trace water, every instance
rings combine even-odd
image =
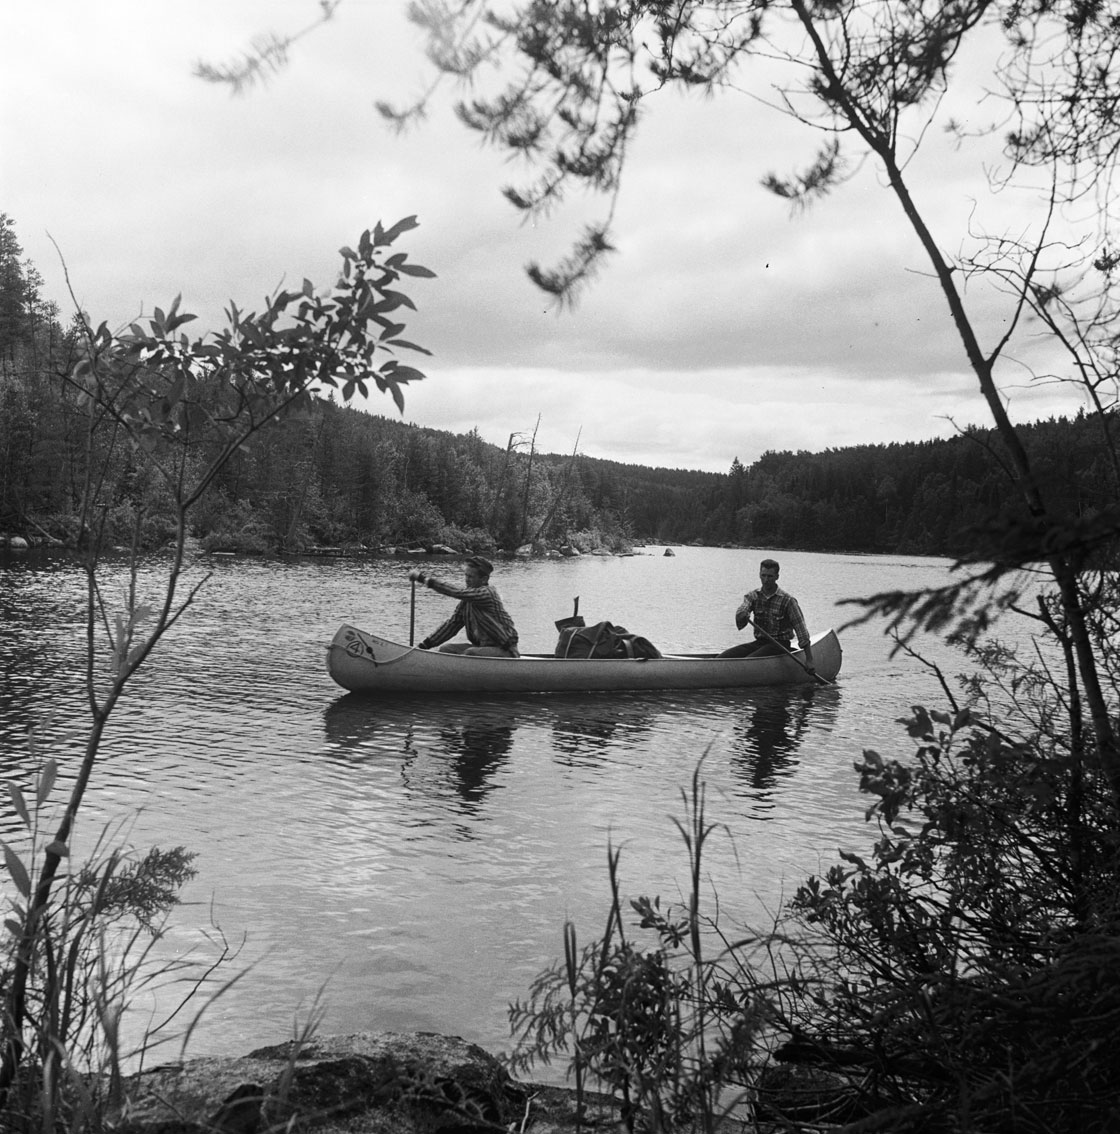
[[[400,561],[270,562],[233,558],[208,561],[212,576],[123,700],[109,726],[77,840],[91,842],[105,823],[128,819],[127,838],[136,847],[183,845],[198,853],[197,870],[158,950],[160,957],[211,956],[215,925],[242,950],[229,973],[248,970],[203,1016],[191,1046],[195,1054],[236,1054],[287,1038],[318,1002],[324,1031],[429,1030],[461,1035],[497,1052],[507,1047],[506,1007],[562,949],[562,922],[573,917],[584,941],[600,927],[605,908],[607,847],[621,846],[624,890],[674,899],[688,874],[672,819],[701,757],[710,817],[729,832],[712,843],[707,867],[725,917],[759,923],[806,874],[832,862],[837,846],[865,848],[871,840],[851,765],[865,746],[904,756],[910,747],[897,721],[911,703],[943,703],[931,671],[890,653],[879,629],[859,626],[843,633],[844,667],[836,687],[731,692],[396,700],[381,704],[343,693],[325,674],[325,645],[343,620],[407,642],[411,591]],[[494,579],[517,623],[523,651],[549,650],[576,594],[588,623],[608,618],[670,650],[719,649],[739,639],[731,616],[743,592],[757,584],[757,551],[656,547],[634,557],[499,563]],[[37,751],[63,760],[65,781],[79,759],[83,741],[84,580],[72,560],[36,555],[6,560],[0,573],[0,775],[29,786],[35,762],[27,727],[35,722]],[[942,560],[784,553],[781,583],[799,597],[812,632],[850,618],[840,598],[944,581],[949,564]],[[447,617],[452,602],[423,589],[416,594],[416,639]],[[141,593],[154,598],[165,562],[154,556],[141,572]],[[0,837],[18,840],[19,823],[6,798],[0,806]],[[110,563],[106,602],[117,608],[126,578]],[[955,664],[935,642],[925,644],[934,658]]]

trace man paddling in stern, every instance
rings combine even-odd
[[[761,586],[747,593],[735,613],[736,627],[741,630],[750,622],[754,624],[755,640],[726,649],[718,656],[734,658],[771,656],[789,652],[792,639],[795,635],[799,646],[804,652],[806,670],[815,675],[815,669],[808,631],[797,600],[778,586],[779,563],[772,559],[763,559],[760,564],[759,575]]]
[[[465,587],[459,587],[439,580],[416,569],[409,571],[409,578],[439,593],[459,600],[451,617],[417,645],[421,650],[440,646],[442,652],[498,657],[518,657],[518,633],[496,589],[488,582],[493,569],[492,564],[481,556],[472,556],[465,562]],[[461,629],[466,631],[468,642],[448,643]]]

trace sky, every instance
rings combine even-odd
[[[874,169],[866,166],[831,197],[798,214],[761,186],[762,176],[808,165],[820,137],[766,105],[766,82],[712,99],[668,93],[653,98],[631,154],[613,227],[618,253],[573,310],[559,311],[524,275],[529,261],[555,262],[604,202],[576,195],[552,215],[528,223],[501,197],[501,187],[528,177],[454,120],[450,88],[424,124],[400,137],[385,128],[374,101],[408,102],[431,79],[420,34],[404,20],[405,0],[344,0],[331,21],[296,43],[285,70],[241,96],[193,77],[195,63],[232,61],[261,33],[291,34],[316,20],[314,0],[201,0],[174,5],[146,0],[43,0],[9,7],[0,57],[0,207],[66,320],[77,301],[93,320],[119,326],[180,296],[201,330],[218,327],[229,300],[253,310],[279,286],[334,282],[340,249],[373,224],[415,215],[421,225],[397,244],[438,278],[412,282],[408,338],[432,350],[432,357],[405,356],[429,377],[405,389],[404,421],[459,433],[474,429],[495,445],[537,429],[537,448],[644,465],[726,472],[735,457],[747,465],[769,450],[820,450],[861,444],[928,440],[990,420],[919,245]],[[934,135],[928,153],[911,168],[919,202],[946,250],[957,251],[974,216],[1019,233],[1029,220],[1014,200],[987,201],[979,164]],[[1026,367],[1044,362],[1028,336],[1002,377],[1013,420],[1076,412],[1081,402],[1065,386],[1029,383]],[[1003,301],[976,287],[966,297],[989,346],[1006,326]],[[953,109],[969,127],[987,124],[981,99]],[[398,417],[389,398],[374,398],[369,410]]]

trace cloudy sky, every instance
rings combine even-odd
[[[192,77],[197,60],[230,61],[259,33],[298,31],[318,15],[314,0],[202,0],[176,5],[139,0],[44,0],[8,8],[0,73],[0,206],[64,314],[72,309],[60,261],[79,302],[95,321],[119,325],[180,295],[203,327],[216,326],[229,299],[253,309],[280,284],[333,282],[338,249],[374,223],[416,214],[421,225],[400,246],[439,275],[410,288],[418,307],[407,336],[435,353],[420,363],[430,378],[406,392],[405,420],[460,433],[475,428],[497,445],[540,422],[540,447],[588,455],[641,464],[725,471],[736,455],[747,465],[768,449],[809,449],[946,436],[958,425],[988,422],[940,296],[925,270],[918,245],[871,168],[806,214],[796,214],[760,186],[761,176],[807,164],[817,139],[744,91],[709,100],[658,96],[634,148],[615,227],[618,256],[574,312],[557,312],[524,277],[527,261],[554,262],[599,203],[577,198],[549,218],[526,226],[498,192],[522,172],[456,123],[445,98],[425,126],[401,138],[388,132],[372,107],[378,98],[405,103],[428,81],[419,34],[403,19],[404,0],[345,0],[332,21],[299,43],[285,72],[241,97]],[[918,198],[949,252],[960,247],[972,213],[1018,232],[1015,202],[987,202],[977,164],[934,136],[929,155],[911,169]],[[1013,416],[1023,420],[1078,408],[1060,386],[1030,386],[1016,363],[1003,376]],[[968,295],[989,343],[1002,331],[1003,310],[980,290]],[[984,125],[982,102],[954,108],[972,126]],[[1028,339],[1018,360],[1037,365]],[[387,399],[370,408],[394,414]]]

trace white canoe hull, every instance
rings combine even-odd
[[[654,659],[560,659],[547,655],[523,655],[519,658],[495,658],[443,653],[406,646],[343,624],[328,647],[327,668],[332,680],[351,692],[383,694],[474,694],[739,688],[813,683],[800,650],[786,656],[728,659],[710,655],[667,655]],[[813,660],[818,675],[831,683],[841,668],[842,650],[835,632],[830,629],[812,640]]]

